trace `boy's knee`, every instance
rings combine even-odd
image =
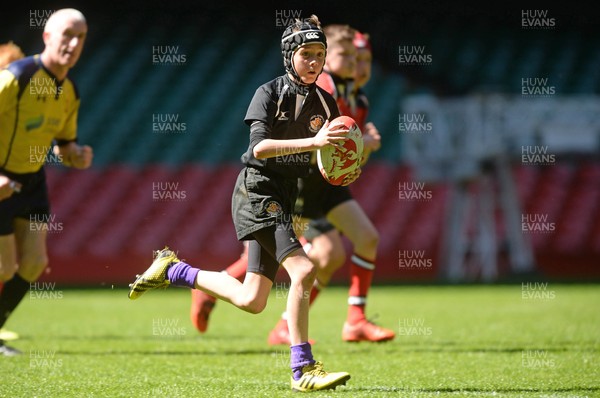
[[[376,230],[372,230],[361,235],[360,240],[355,246],[355,250],[358,249],[363,252],[373,252],[377,250],[379,243],[379,235]]]
[[[317,272],[317,268],[313,263],[313,262],[309,260],[310,261],[306,261],[298,271],[298,279],[304,282],[306,281],[306,282],[310,281],[311,284],[314,279],[315,279]]]
[[[342,250],[343,251],[334,250],[327,259],[328,261],[327,269],[328,268],[334,271],[338,269],[342,266],[343,266],[346,260],[346,256],[344,251]]]
[[[378,248],[377,247],[379,243],[379,233],[375,230],[374,230],[365,237],[366,239],[366,244],[371,247],[376,248]]]
[[[266,301],[257,299],[255,298],[256,299],[248,300],[244,301],[239,304],[239,308],[240,308],[245,311],[252,314],[258,314],[262,312],[265,308],[266,306]]]
[[[236,306],[245,311],[252,314],[258,314],[262,312],[265,308],[267,304],[268,295],[264,295],[259,292],[247,292],[241,294],[235,302]]]

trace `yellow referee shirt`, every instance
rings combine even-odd
[[[44,164],[46,157],[44,153],[48,151],[54,143],[61,144],[76,140],[78,111],[80,103],[79,95],[74,84],[67,76],[61,83],[43,65],[38,54],[13,62],[0,72],[0,169],[15,173],[30,173],[38,171]]]

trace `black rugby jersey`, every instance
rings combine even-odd
[[[301,86],[293,82],[286,74],[264,84],[257,89],[251,102],[244,120],[250,127],[254,121],[264,122],[271,130],[258,133],[250,133],[250,142],[248,150],[242,155],[241,159],[244,164],[266,172],[292,178],[307,176],[311,160],[311,152],[279,156],[267,159],[256,159],[253,154],[253,149],[256,144],[264,139],[289,139],[308,138],[314,136],[322,127],[326,120],[332,120],[340,115],[336,102],[331,95],[315,84],[308,86]]]

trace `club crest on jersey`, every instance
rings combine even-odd
[[[323,125],[325,121],[324,117],[320,115],[314,115],[310,117],[309,130],[314,133],[316,133],[320,130]]]
[[[277,216],[283,213],[283,211],[282,207],[278,202],[274,201],[270,201],[266,204],[265,209],[266,213],[267,213],[272,216]]]

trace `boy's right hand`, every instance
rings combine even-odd
[[[314,146],[317,148],[321,148],[327,145],[332,145],[337,146],[342,142],[348,139],[346,136],[349,131],[343,123],[331,125],[329,120],[327,120],[320,130],[313,138]]]

